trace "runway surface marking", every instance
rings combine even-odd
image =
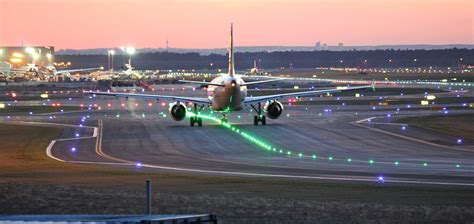
[[[0,123],[10,124],[25,125],[31,125],[50,126],[60,126],[64,127],[83,128],[96,128],[98,127],[88,126],[82,126],[69,124],[65,124],[46,122],[42,122],[24,121],[10,121],[4,122],[6,121],[0,121]]]
[[[258,177],[281,178],[311,179],[316,180],[354,181],[365,182],[372,182],[376,181],[376,178],[365,177],[367,178],[359,177],[335,176],[315,176],[295,175],[273,174],[249,172],[227,171],[212,170],[175,167],[146,164],[138,164],[135,162],[118,158],[105,154],[102,149],[103,120],[99,119],[98,122],[98,127],[88,126],[83,126],[64,124],[41,122],[24,122],[20,121],[10,122],[1,122],[4,123],[9,123],[23,125],[34,125],[57,126],[81,128],[94,128],[94,132],[93,136],[72,138],[60,139],[52,140],[46,149],[46,155],[51,158],[57,161],[66,163],[87,164],[129,166],[133,166],[165,170],[211,174],[225,175]],[[111,160],[117,161],[120,163],[110,162],[101,162],[79,161],[67,161],[57,157],[52,154],[52,149],[57,141],[88,139],[89,138],[96,138],[96,153],[102,157]],[[441,185],[464,186],[474,186],[474,183],[450,182],[428,181],[405,180],[399,179],[385,180],[385,182],[390,183],[418,184]],[[366,121],[374,118],[368,118],[359,121],[360,124],[364,120]],[[355,125],[360,125],[356,122],[351,122]],[[386,132],[378,129],[374,129],[379,131]],[[362,125],[359,126],[369,128]]]
[[[350,124],[360,127],[368,129],[374,131],[390,135],[409,140],[424,144],[430,145],[443,148],[467,152],[474,152],[474,151],[467,149],[460,148],[442,145],[434,143],[419,139],[402,135],[387,131],[376,128],[360,124],[363,123],[368,123],[368,122],[377,117],[370,117],[372,118],[368,118],[360,120],[354,122],[350,122]],[[379,124],[383,124],[385,123],[381,123]]]
[[[46,149],[46,155],[51,158],[58,161],[62,162],[66,162],[67,161],[58,158],[52,155],[52,151],[51,153],[52,148],[56,142],[56,140],[52,140]]]
[[[101,156],[105,158],[121,162],[124,164],[115,164],[118,165],[133,165],[139,167],[143,167],[157,169],[177,171],[185,172],[204,173],[210,174],[229,175],[245,176],[262,177],[285,178],[307,179],[324,180],[351,181],[373,182],[376,181],[375,177],[373,178],[349,177],[323,176],[288,175],[280,174],[271,174],[248,172],[226,171],[199,169],[184,168],[165,166],[154,165],[148,164],[139,164],[135,162],[118,158],[105,154],[102,150],[102,136],[103,124],[102,120],[99,120],[99,128],[97,141],[96,148],[96,152]],[[397,183],[416,184],[446,185],[461,186],[474,186],[474,183],[448,182],[426,181],[404,180],[386,180],[385,182]]]

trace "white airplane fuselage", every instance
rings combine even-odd
[[[211,101],[211,109],[215,111],[221,111],[225,112],[236,111],[242,110],[244,106],[243,103],[247,94],[247,88],[244,81],[238,76],[224,75],[217,77],[210,82],[213,84],[218,84],[216,85],[209,85],[207,89],[208,96]]]

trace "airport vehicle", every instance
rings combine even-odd
[[[109,92],[89,91],[94,96],[101,95],[106,96],[147,98],[159,100],[160,99],[176,101],[170,107],[171,116],[174,120],[179,121],[183,120],[186,116],[187,110],[186,103],[193,103],[193,114],[190,118],[190,126],[197,124],[202,127],[202,118],[197,115],[206,105],[215,111],[223,114],[222,122],[227,122],[227,113],[242,110],[245,106],[250,105],[258,115],[254,115],[254,125],[262,124],[266,125],[266,115],[271,119],[277,119],[282,113],[284,108],[279,99],[291,97],[300,97],[317,95],[338,92],[342,91],[368,88],[373,86],[366,86],[348,87],[332,89],[318,90],[268,95],[251,97],[247,96],[247,86],[261,83],[278,81],[282,80],[281,78],[256,81],[252,82],[245,82],[240,75],[235,74],[234,63],[233,29],[231,24],[230,45],[229,50],[228,73],[215,78],[210,82],[206,82],[183,80],[179,80],[183,82],[209,86],[207,87],[208,98],[147,94]]]

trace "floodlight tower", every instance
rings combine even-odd
[[[131,58],[132,60],[132,54],[133,56],[136,52],[136,49],[133,47],[127,47],[125,50],[126,52],[129,56],[129,61],[128,63],[130,67],[132,67],[132,63]]]

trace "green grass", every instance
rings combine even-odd
[[[31,111],[34,114],[48,113],[55,112],[60,112],[61,108],[64,112],[68,111],[72,111],[81,110],[81,107],[77,106],[62,106],[58,107],[48,106],[6,106],[5,108],[1,109],[0,110],[0,115],[28,115]]]
[[[408,117],[397,120],[397,122],[406,123],[410,124],[410,125],[442,133],[450,135],[464,138],[474,140],[474,114],[463,114],[459,115],[432,116],[412,117]]]

